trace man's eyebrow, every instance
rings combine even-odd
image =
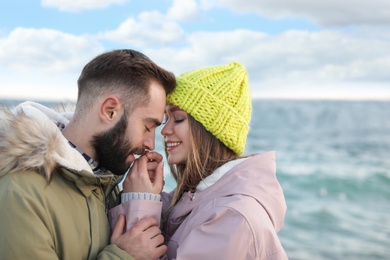
[[[161,121],[155,118],[145,118],[145,123],[149,123],[153,124],[157,127],[161,125],[162,123]]]

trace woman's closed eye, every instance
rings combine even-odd
[[[176,106],[174,106],[170,108],[169,112],[165,113],[164,118],[165,123],[166,123],[171,120],[175,123],[177,124],[181,123],[187,119],[187,113]]]
[[[175,117],[174,122],[175,123],[180,123],[184,121],[186,119],[184,118],[178,118],[176,119]]]

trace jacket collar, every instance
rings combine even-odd
[[[54,169],[59,166],[62,166],[73,171],[82,172],[93,176],[92,170],[86,160],[82,157],[78,151],[72,148],[57,126],[60,123],[66,124],[70,121],[68,117],[51,109],[36,103],[30,102],[25,102],[10,111],[6,110],[0,115],[0,156],[5,159],[0,161],[0,170],[1,174],[22,170],[37,170],[48,178],[49,180]]]
[[[240,163],[244,161],[249,158],[240,158],[226,163],[218,168],[209,176],[204,179],[197,185],[196,190],[203,190],[217,182],[224,174],[234,167]]]

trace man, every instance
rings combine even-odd
[[[160,67],[143,54],[133,50],[116,50],[99,55],[84,67],[78,81],[78,98],[73,116],[68,113],[60,113],[36,103],[24,102],[11,111],[3,111],[0,118],[0,259],[156,259],[166,252],[161,233],[157,226],[157,221],[152,218],[143,219],[132,229],[122,235],[124,227],[124,217],[119,220],[111,236],[107,218],[107,210],[118,203],[118,190],[117,185],[137,156],[143,154],[147,150],[154,150],[155,128],[162,123],[166,101],[166,95],[174,89],[176,82],[174,75]],[[163,175],[161,155],[154,153],[147,153],[147,170],[156,178],[161,179]]]

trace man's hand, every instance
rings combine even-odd
[[[145,192],[149,193],[160,194],[163,188],[164,166],[162,161],[162,157],[159,153],[153,152],[147,152],[146,154],[135,160],[133,165],[131,168],[129,173],[123,183],[123,192]]]
[[[164,243],[164,239],[158,226],[158,221],[151,217],[142,219],[135,225],[129,230],[122,235],[125,225],[125,216],[121,214],[116,224],[111,237],[111,243],[116,245],[123,250],[138,260],[151,259],[157,259],[167,252],[167,246],[162,243]]]

